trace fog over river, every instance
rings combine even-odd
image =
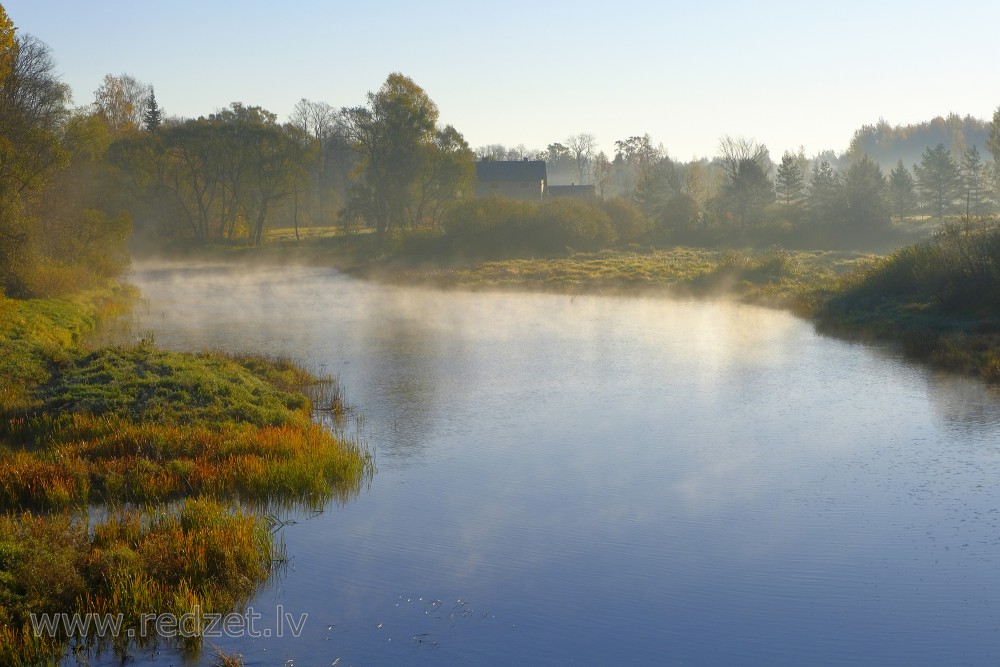
[[[251,601],[262,636],[212,638],[209,643],[245,655],[246,665],[339,665],[990,664],[1000,650],[1000,393],[976,380],[946,375],[901,360],[891,350],[819,336],[810,323],[783,312],[727,303],[660,299],[428,290],[372,284],[323,268],[139,264],[130,277],[145,297],[118,338],[152,335],[159,346],[182,350],[221,348],[291,356],[312,370],[337,375],[354,410],[343,426],[374,452],[378,469],[369,487],[345,505],[282,512],[290,566]],[[178,654],[164,649],[137,652],[136,665],[179,664]],[[191,664],[208,665],[213,655],[208,646]],[[296,638],[280,615],[305,625]]]

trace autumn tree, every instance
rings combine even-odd
[[[423,167],[418,171],[407,209],[409,224],[413,226],[424,225],[434,227],[440,223],[444,209],[448,202],[460,199],[473,191],[475,178],[474,156],[463,136],[453,126],[449,125],[436,131],[432,143],[424,145]]]
[[[4,80],[12,69],[15,56],[16,41],[15,37],[16,29],[12,21],[6,13],[5,9],[0,4],[0,80]]]
[[[635,202],[641,211],[663,229],[687,228],[693,221],[690,212],[693,208],[689,198],[684,193],[685,177],[683,169],[665,155],[647,168],[646,176],[637,187],[634,197]]]
[[[31,209],[55,173],[67,163],[68,155],[60,140],[61,126],[67,115],[66,104],[69,98],[69,89],[55,76],[55,64],[46,45],[31,37],[17,35],[11,20],[0,6],[0,75],[0,214],[0,287],[10,295],[26,295],[35,291],[28,278],[36,261],[33,256],[37,249],[40,231]]]
[[[125,211],[127,204],[123,197],[123,189],[113,167],[105,158],[111,139],[107,126],[95,113],[86,110],[76,112],[63,123],[62,144],[68,155],[67,165],[55,173],[46,187],[44,197],[39,197],[34,207],[38,233],[37,247],[42,255],[64,266],[82,265],[86,272],[101,276],[117,275],[129,265],[126,243],[131,231],[131,218]],[[82,287],[76,282],[74,288]]]
[[[341,113],[346,133],[361,158],[357,171],[358,178],[352,191],[348,214],[366,219],[373,224],[380,244],[384,244],[390,232],[407,224],[422,183],[426,183],[426,172],[438,163],[432,158],[440,153],[442,138],[437,129],[438,108],[421,87],[404,75],[393,72],[377,92],[368,93],[368,105],[343,109]],[[453,151],[462,160],[471,163],[473,155],[466,147]],[[449,132],[448,146],[457,146],[457,137]],[[449,191],[439,183],[436,187],[439,192]],[[460,189],[451,189],[451,196],[456,196]]]
[[[0,84],[0,198],[6,199],[14,195],[25,194],[40,187],[52,171],[65,163],[66,155],[59,141],[59,133],[62,122],[67,116],[66,104],[69,99],[69,88],[58,80],[55,73],[55,63],[47,46],[30,36],[14,36],[14,47],[6,53],[6,75]]]
[[[699,208],[703,207],[708,197],[708,175],[704,164],[700,161],[693,161],[687,164],[685,172],[685,182],[683,190],[685,194],[692,198]]]
[[[614,166],[603,151],[594,156],[592,169],[594,182],[598,196],[603,199],[609,194],[613,178],[614,170]]]
[[[660,160],[666,154],[662,146],[654,146],[649,133],[641,136],[634,135],[622,140],[615,141],[615,156],[613,162],[615,170],[615,183],[618,195],[628,197],[634,197],[638,188],[650,176],[650,171]]]
[[[227,236],[232,238],[237,217],[245,222],[250,240],[256,245],[262,244],[269,213],[276,204],[294,193],[296,184],[305,174],[304,167],[314,154],[315,143],[307,139],[300,129],[290,124],[278,124],[276,115],[259,107],[233,103],[229,107],[209,116],[202,129],[194,125],[197,162],[204,172],[204,181],[198,181],[200,193],[208,203],[218,187],[219,204],[216,218]]]
[[[156,134],[138,133],[117,140],[109,148],[108,157],[131,180],[137,201],[143,202],[147,214],[169,209],[184,227],[180,230],[171,227],[171,217],[161,220],[165,233],[191,236],[200,241],[244,237],[256,244],[262,243],[265,230],[275,206],[293,194],[313,155],[315,141],[290,124],[279,125],[276,115],[259,107],[234,103],[229,107],[209,116],[166,125]]]
[[[71,116],[67,108],[69,88],[56,77],[54,61],[47,46],[32,37],[18,35],[11,19],[0,5],[0,290],[13,297],[47,296],[79,289],[122,270],[125,260],[124,243],[130,227],[128,216],[115,209],[114,179],[108,179],[103,156],[108,141],[102,124],[86,112]]]
[[[127,74],[115,75],[107,74],[95,93],[95,105],[99,113],[111,130],[113,136],[118,137],[135,132],[144,127],[145,117],[152,94],[152,87]]]
[[[150,168],[156,179],[152,186],[167,191],[183,213],[192,235],[200,241],[206,241],[213,237],[221,238],[225,234],[227,209],[224,205],[218,208],[221,197],[223,172],[221,136],[208,118],[198,118],[185,121],[161,131],[162,151],[155,146],[158,137],[144,137],[138,142],[124,144],[132,149],[127,154],[129,158],[141,160],[148,158],[155,162]],[[217,219],[218,226],[212,224]]]

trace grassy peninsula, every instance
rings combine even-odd
[[[133,645],[158,641],[155,631],[143,626],[143,613],[227,612],[247,602],[255,589],[281,566],[285,556],[271,509],[292,502],[315,504],[356,494],[373,470],[370,457],[357,445],[338,438],[312,420],[312,404],[302,389],[323,381],[288,361],[252,355],[190,354],[162,351],[149,344],[89,349],[82,343],[100,320],[125,308],[130,295],[125,288],[111,287],[54,299],[0,299],[0,373],[5,378],[0,395],[0,637],[0,664],[13,665],[45,664],[68,652],[110,647],[125,656]],[[30,615],[76,613],[121,614],[122,624],[115,634],[36,633]],[[195,637],[181,641],[189,649],[200,647]]]

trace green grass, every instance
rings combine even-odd
[[[99,415],[108,414],[164,425],[243,423],[259,426],[300,425],[309,423],[309,400],[288,383],[297,382],[299,387],[319,381],[306,375],[296,378],[285,378],[287,372],[264,360],[247,358],[246,364],[224,354],[183,354],[155,349],[147,344],[133,347],[111,347],[78,356],[67,362],[56,376],[35,391],[41,409],[45,414],[82,413]]]
[[[345,503],[373,474],[372,458],[358,444],[340,439],[313,420],[313,406],[304,391],[315,384],[335,385],[331,378],[317,378],[289,360],[250,354],[189,354],[159,350],[149,344],[88,350],[82,343],[100,319],[123,309],[131,292],[117,288],[60,299],[21,301],[0,299],[0,370],[4,378],[0,403],[0,543],[0,665],[42,664],[58,660],[69,648],[92,649],[94,638],[37,637],[26,624],[30,611],[123,613],[130,624],[142,613],[226,611],[243,604],[272,571],[281,546],[265,513],[292,503],[321,504],[331,499]],[[92,520],[86,512],[97,503],[110,511],[104,519]],[[124,656],[131,646],[126,636],[108,640]],[[197,637],[184,648],[198,648]]]
[[[126,287],[115,287],[81,293],[62,298],[23,300],[9,299],[0,294],[0,409],[27,405],[31,400],[29,394],[32,388],[47,381],[51,376],[53,364],[57,364],[89,334],[95,329],[99,320],[123,312],[135,291]]]

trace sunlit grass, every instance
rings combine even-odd
[[[834,288],[837,276],[866,261],[870,256],[861,253],[825,251],[790,251],[777,248],[760,251],[727,251],[678,247],[669,249],[630,252],[609,250],[596,253],[577,253],[567,257],[499,260],[454,267],[391,265],[380,275],[393,282],[420,283],[475,289],[525,289],[579,293],[632,293],[655,292],[679,295],[707,295],[736,298],[746,301],[796,307],[807,309],[817,293]]]
[[[50,378],[53,364],[57,364],[94,329],[100,319],[112,316],[126,308],[134,293],[132,288],[115,286],[106,289],[89,291],[61,298],[22,300],[9,299],[0,294],[0,408],[26,405],[32,401],[29,392],[34,387]]]
[[[123,657],[132,644],[145,645],[162,640],[144,615],[224,612],[244,606],[259,585],[285,563],[284,546],[265,518],[209,499],[189,499],[178,505],[114,510],[98,521],[83,513],[43,514],[23,513],[0,516],[0,665],[30,665],[51,663],[67,649],[112,648]],[[122,614],[122,623],[116,636],[68,636],[66,628],[54,637],[36,635],[29,615],[52,614]],[[200,648],[199,636],[176,640],[190,650]]]
[[[290,360],[248,353],[188,354],[158,350],[150,342],[86,351],[81,343],[98,321],[121,308],[128,293],[116,290],[58,299],[24,301],[0,300],[0,372],[4,372],[0,403],[0,508],[7,513],[0,516],[0,665],[55,663],[67,650],[91,650],[95,638],[36,636],[26,624],[28,613],[121,612],[130,628],[142,614],[228,611],[243,604],[283,557],[268,511],[298,503],[314,507],[330,501],[347,502],[373,475],[372,457],[358,443],[344,440],[313,420],[314,407],[305,389],[342,408],[342,388],[331,378],[316,377]],[[133,643],[126,635],[108,641],[122,657]],[[95,506],[107,508],[107,517],[93,522],[86,513]],[[196,637],[183,648],[198,648]]]

